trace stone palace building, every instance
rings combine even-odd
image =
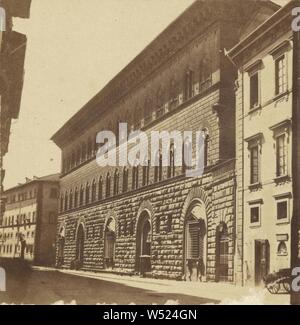
[[[104,88],[64,125],[51,139],[62,149],[62,167],[56,262],[59,267],[98,271],[104,270],[128,274],[140,274],[160,278],[212,281],[242,282],[243,228],[236,222],[235,130],[235,81],[237,77],[237,69],[224,53],[224,49],[230,49],[277,10],[278,6],[269,1],[236,0],[210,1],[196,1],[149,45]],[[127,122],[132,130],[142,130],[149,135],[151,131],[202,131],[205,135],[204,174],[200,177],[186,177],[185,168],[171,164],[167,167],[163,166],[158,152],[160,162],[157,167],[99,167],[96,161],[96,134],[102,130],[110,130],[117,134],[119,122]],[[174,151],[183,149],[170,145],[170,157],[174,157]]]

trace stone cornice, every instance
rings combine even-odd
[[[279,10],[273,15],[264,23],[262,24],[249,35],[230,50],[228,54],[231,59],[240,67],[249,62],[252,57],[256,54],[263,50],[267,47],[272,45],[275,41],[290,31],[291,35],[292,35],[291,23],[293,18],[291,14],[292,9],[296,4],[300,5],[299,0],[295,0],[290,2],[284,7]]]
[[[187,10],[172,23],[111,81],[58,131],[51,139],[60,147],[69,142],[72,135],[81,132],[87,125],[91,125],[105,111],[114,105],[118,102],[133,89],[173,56],[198,36],[204,33],[210,25],[217,21],[226,20],[234,20],[236,23],[242,23],[242,18],[246,11],[249,13],[257,7],[252,1],[228,0],[226,2],[213,0],[197,0]],[[270,5],[269,2],[263,5]],[[239,22],[237,16],[241,21]]]

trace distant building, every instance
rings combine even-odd
[[[4,155],[7,153],[12,119],[17,119],[19,114],[23,86],[24,70],[24,64],[27,40],[26,36],[13,30],[13,17],[28,18],[30,13],[31,0],[0,0],[0,223],[5,207],[5,203],[3,199],[3,181],[5,173],[2,164]]]
[[[5,191],[5,195],[7,200],[6,209],[0,229],[0,257],[13,258],[18,258],[24,256],[25,259],[34,263],[34,264],[49,265],[53,264],[55,257],[55,239],[58,209],[59,175],[51,175],[44,177],[29,179],[24,183]]]
[[[240,282],[242,270],[242,228],[236,227],[235,210],[235,103],[234,83],[237,71],[224,54],[224,48],[230,48],[277,10],[278,6],[269,1],[235,0],[219,1],[196,1],[149,45],[102,90],[92,99],[53,136],[53,140],[62,150],[62,171],[57,246],[57,264],[66,268],[80,268],[88,270],[103,270],[191,281],[215,281]],[[96,162],[96,134],[102,130],[109,130],[118,135],[119,122],[127,122],[130,130],[141,130],[150,135],[150,131],[201,131],[205,135],[204,174],[200,177],[186,177],[185,166],[174,166],[174,152],[190,146],[185,138],[181,146],[171,143],[169,150],[171,166],[163,167],[160,150],[155,155],[160,162],[158,167],[99,167]]]
[[[293,116],[294,109],[299,96],[299,91],[296,91],[294,61],[297,54],[295,50],[295,40],[291,26],[292,20],[291,12],[296,3],[292,2],[277,12],[231,50],[229,55],[239,69],[236,96],[236,145],[237,167],[237,227],[243,228],[244,254],[244,283],[251,286],[260,285],[264,276],[271,272],[290,267],[293,254],[298,254],[298,234],[294,235],[293,231],[297,232],[299,222],[294,205],[299,203],[299,197],[295,196],[294,189],[297,181],[299,187],[299,174],[293,168],[298,165],[299,171],[299,155],[295,154],[299,148],[294,139],[296,128],[299,128],[299,117]]]

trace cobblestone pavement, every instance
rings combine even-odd
[[[6,296],[10,300],[4,300],[0,293],[0,301],[32,303],[37,304],[48,304],[57,302],[61,303],[94,304],[101,303],[114,304],[128,304],[132,303],[141,304],[258,304],[289,304],[289,295],[285,294],[271,295],[264,289],[254,289],[219,283],[207,283],[183,282],[135,277],[117,275],[109,273],[98,273],[81,271],[65,270],[58,270],[47,268],[39,268],[35,267],[31,275],[23,283],[20,292],[13,287],[8,289]]]

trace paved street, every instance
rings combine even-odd
[[[73,271],[60,271],[42,268],[36,268],[33,270],[25,270],[23,273],[15,272],[8,274],[7,285],[7,292],[0,294],[0,302],[10,303],[39,304],[70,303],[83,304],[184,304],[192,305],[193,304],[217,304],[221,303],[226,304],[288,304],[289,300],[288,295],[280,295],[272,296],[264,290],[254,290],[232,286],[227,284],[178,282],[172,281],[148,279],[133,277],[120,276],[109,274]]]

